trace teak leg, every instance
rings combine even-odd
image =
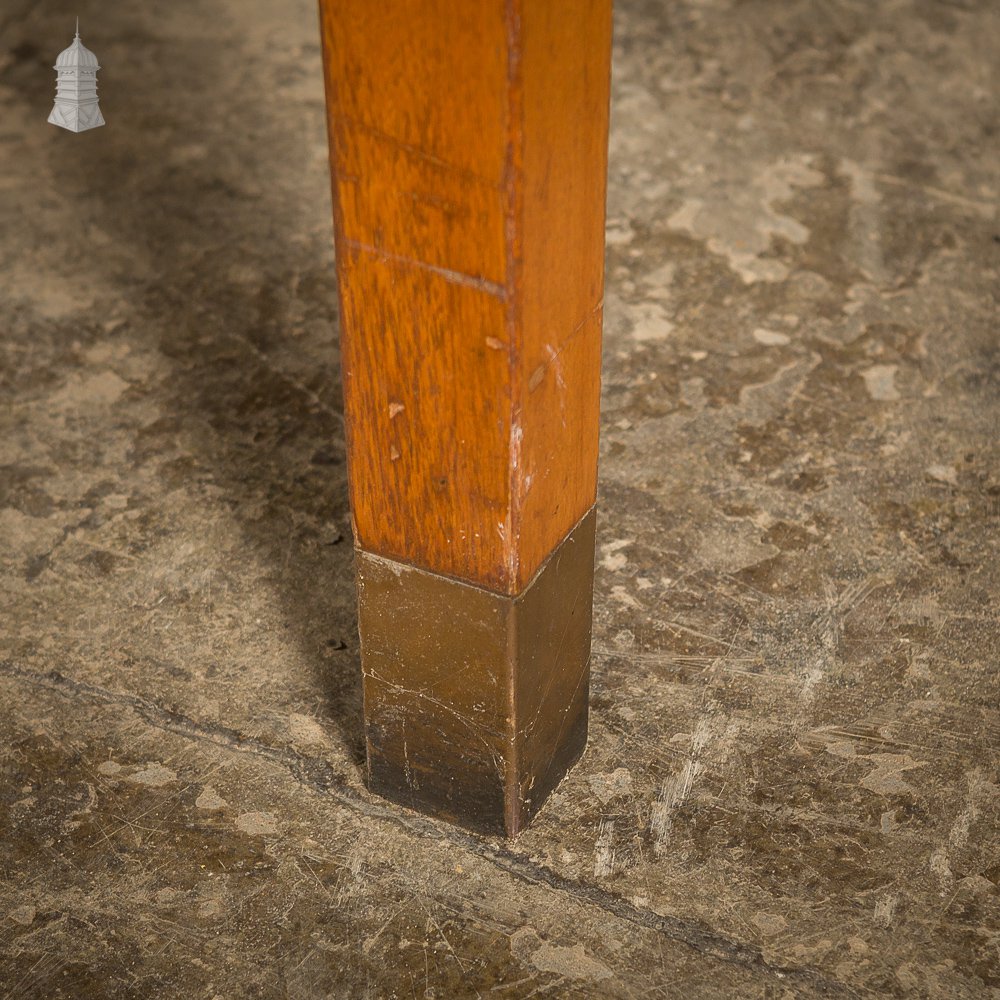
[[[369,785],[373,790],[400,803],[480,831],[516,836],[583,750],[586,744],[599,409],[604,220],[612,0],[320,0],[330,132],[349,471],[356,546]]]

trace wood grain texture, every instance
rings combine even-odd
[[[596,492],[604,211],[611,20],[609,0],[385,0],[321,0],[342,318],[342,353],[353,512],[357,544],[368,551],[509,594],[523,589],[549,554],[594,503]]]

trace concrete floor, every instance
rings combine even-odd
[[[371,798],[361,784],[358,656],[338,377],[337,322],[317,20],[312,0],[185,0],[78,4],[84,41],[98,53],[105,128],[75,136],[48,125],[55,56],[73,34],[62,4],[5,0],[0,26],[0,996],[46,998],[371,998],[1000,996],[1000,619],[1000,336],[997,329],[997,7],[988,0],[619,0],[617,11],[609,215],[605,378],[591,738],[587,754],[516,846],[480,840]]]

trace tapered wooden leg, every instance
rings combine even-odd
[[[584,749],[586,738],[596,493],[611,0],[320,0],[329,116],[349,471],[357,558],[369,782],[372,789],[398,802],[485,832],[516,835]]]

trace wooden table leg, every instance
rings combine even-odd
[[[485,832],[516,836],[583,750],[586,742],[597,463],[611,0],[320,0],[329,117],[349,468],[357,559],[369,785],[374,791],[409,806]]]

